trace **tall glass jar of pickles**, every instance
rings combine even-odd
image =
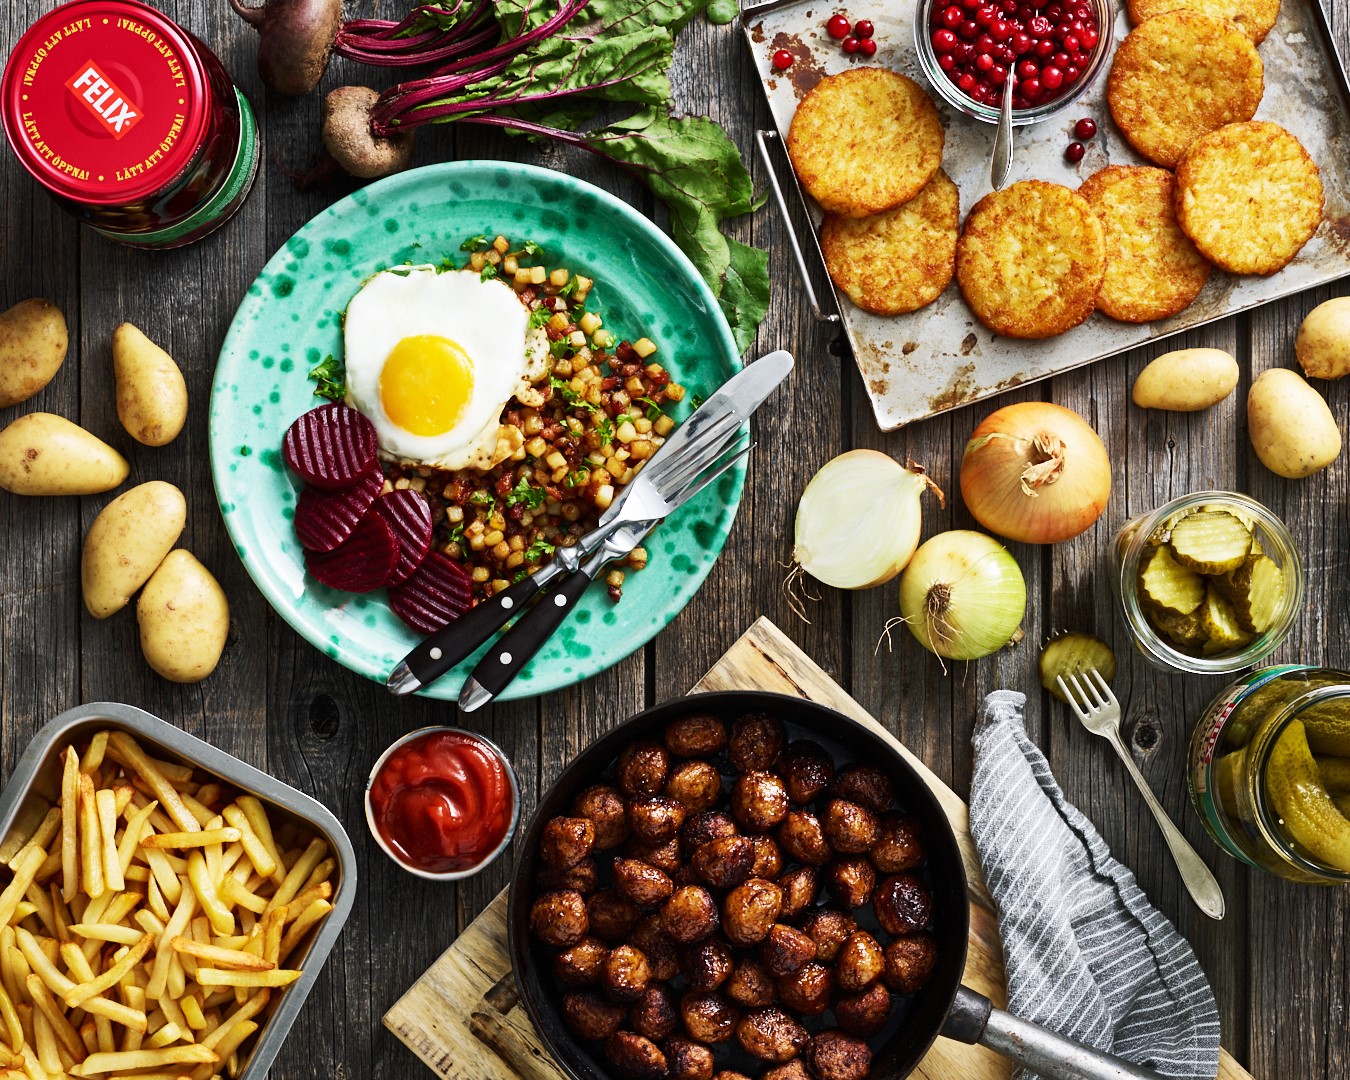
[[[1192,802],[1212,837],[1234,857],[1289,880],[1314,884],[1350,884],[1350,672],[1299,665],[1268,667],[1246,674],[1219,694],[1203,714],[1191,740],[1188,777]]]

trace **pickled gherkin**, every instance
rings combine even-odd
[[[1225,574],[1241,566],[1250,553],[1252,534],[1239,518],[1229,512],[1208,510],[1189,515],[1175,525],[1171,531],[1170,543],[1176,560],[1184,566],[1200,574],[1211,575]]]
[[[1323,864],[1350,873],[1350,822],[1338,807],[1323,784],[1302,721],[1293,719],[1283,730],[1271,750],[1265,769],[1266,792],[1272,808],[1279,816],[1283,829],[1290,839]]]
[[[1239,625],[1251,634],[1263,633],[1274,625],[1284,598],[1285,590],[1284,576],[1279,565],[1265,555],[1249,555],[1241,564],[1227,575],[1225,589],[1232,604]]]
[[[1308,741],[1315,753],[1346,757],[1350,757],[1350,699],[1336,698],[1308,706],[1299,715],[1306,729]]]
[[[1322,755],[1317,755],[1316,759],[1322,782],[1333,795],[1345,794],[1350,795],[1350,758]]]
[[[1116,659],[1112,650],[1107,644],[1094,636],[1078,632],[1071,632],[1052,639],[1044,648],[1039,659],[1038,669],[1042,685],[1063,702],[1069,703],[1056,681],[1056,676],[1063,676],[1067,682],[1071,675],[1082,675],[1093,668],[1109,684],[1116,674]]]
[[[1161,611],[1183,615],[1189,614],[1197,609],[1205,598],[1206,590],[1204,577],[1179,563],[1175,558],[1170,545],[1164,544],[1148,552],[1142,561],[1139,573],[1139,586],[1141,598],[1145,603]]]

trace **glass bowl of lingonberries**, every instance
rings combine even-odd
[[[1110,0],[919,0],[915,17],[915,45],[923,70],[940,97],[957,110],[988,123],[998,123],[1005,81],[1014,78],[1012,123],[1017,127],[1040,122],[1072,105],[1098,77],[1111,50],[1114,13]]]

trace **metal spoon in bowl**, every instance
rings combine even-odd
[[[1006,183],[1011,168],[1013,151],[1012,102],[1016,75],[1011,64],[1005,81],[999,120],[991,163],[991,183],[994,190],[1001,190]]]

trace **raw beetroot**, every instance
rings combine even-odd
[[[307,571],[321,583],[332,588],[354,593],[369,592],[387,584],[398,563],[399,545],[388,522],[379,514],[367,514],[345,542],[329,552],[308,552],[306,558]]]
[[[432,512],[427,500],[421,493],[408,489],[391,491],[376,499],[373,508],[390,526],[399,544],[399,560],[394,573],[388,582],[390,586],[401,584],[421,565],[429,550],[432,534]]]
[[[333,551],[348,539],[367,515],[385,483],[383,472],[377,461],[351,485],[338,490],[325,490],[315,487],[305,487],[298,499],[294,523],[296,533],[303,546],[311,552],[322,553]]]
[[[472,606],[471,579],[462,567],[440,552],[430,551],[418,569],[402,584],[389,589],[390,609],[414,630],[426,634],[434,633],[461,615]]]
[[[373,466],[377,467],[378,436],[373,423],[359,411],[338,402],[317,407],[301,415],[289,428],[283,440],[283,457],[290,468],[306,482],[316,487],[331,490],[351,486]]]

